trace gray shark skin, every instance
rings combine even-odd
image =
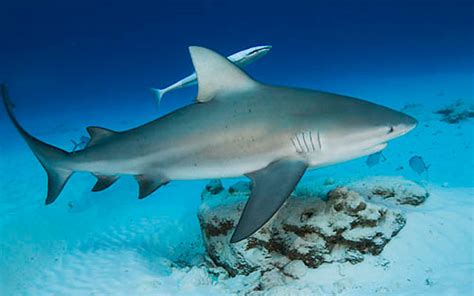
[[[139,127],[120,132],[94,127],[88,128],[91,140],[85,149],[69,153],[49,145],[33,137],[23,129],[14,116],[6,87],[1,88],[6,109],[13,123],[44,167],[48,176],[48,190],[46,205],[55,201],[72,173],[79,171],[90,172],[99,178],[92,191],[99,191],[108,188],[122,175],[134,175],[139,184],[139,198],[144,198],[169,181],[178,180],[234,177],[245,175],[252,180],[252,192],[231,240],[237,242],[253,234],[270,219],[287,199],[306,170],[320,167],[372,154],[383,149],[388,141],[405,134],[416,126],[416,119],[397,111],[355,98],[311,90],[267,85],[254,80],[224,57],[210,50],[200,47],[189,47],[198,80],[198,94],[196,102]]]

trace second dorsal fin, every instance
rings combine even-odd
[[[197,102],[206,102],[212,100],[219,92],[240,90],[254,86],[258,83],[250,77],[242,70],[231,62],[228,59],[213,51],[202,47],[192,46],[189,49],[193,64],[197,75],[198,85],[198,91]]]
[[[87,146],[88,147],[89,147],[96,144],[100,141],[109,137],[115,134],[116,134],[116,132],[108,129],[92,126],[86,128],[90,136],[90,140]]]

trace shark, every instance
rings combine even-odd
[[[257,81],[220,54],[203,47],[191,46],[189,50],[197,76],[198,92],[195,102],[138,127],[123,131],[117,131],[93,126],[87,128],[91,140],[84,149],[70,153],[39,140],[25,130],[15,117],[12,104],[5,84],[1,89],[4,104],[9,117],[45,170],[48,178],[47,205],[55,201],[74,172],[89,172],[98,178],[91,191],[101,191],[115,183],[120,176],[131,175],[138,181],[140,199],[145,198],[170,181],[236,177],[247,176],[251,181],[251,193],[229,242],[234,243],[249,237],[264,225],[282,206],[306,171],[372,154],[384,149],[389,141],[406,134],[417,125],[416,119],[398,111],[367,101],[342,95],[306,89],[270,85]]]
[[[236,65],[240,67],[244,67],[256,61],[265,55],[271,50],[272,46],[270,45],[265,45],[261,46],[257,46],[246,49],[233,54],[227,57],[227,59]],[[196,73],[192,73],[192,74],[162,89],[152,88],[151,89],[156,99],[157,105],[159,106],[161,102],[163,96],[167,93],[174,90],[187,87],[196,84],[197,80]]]

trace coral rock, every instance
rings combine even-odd
[[[239,274],[249,274],[255,271],[268,272],[280,271],[285,275],[296,278],[303,276],[306,270],[301,266],[316,268],[324,263],[341,262],[359,263],[364,259],[365,254],[377,255],[381,253],[384,247],[405,225],[406,219],[396,207],[373,202],[373,198],[388,199],[395,203],[415,205],[424,201],[428,195],[426,191],[414,183],[398,178],[386,178],[378,181],[374,180],[355,183],[329,191],[325,196],[307,191],[305,195],[291,196],[273,218],[251,237],[235,244],[230,244],[230,239],[250,193],[250,185],[243,181],[232,186],[230,190],[210,191],[216,186],[207,186],[202,195],[202,202],[198,215],[203,232],[205,244],[209,255],[216,265],[224,268],[232,276]]]

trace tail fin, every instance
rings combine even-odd
[[[1,91],[3,100],[7,113],[13,124],[25,140],[30,148],[44,168],[48,177],[48,191],[45,203],[48,205],[55,201],[61,192],[73,172],[73,171],[64,167],[64,161],[68,158],[69,153],[60,149],[43,142],[30,135],[30,134],[23,129],[16,119],[13,113],[13,105],[9,99],[8,92],[6,85],[1,85]]]
[[[166,92],[166,90],[164,89],[159,89],[151,88],[151,90],[153,93],[157,102],[158,107],[160,106],[161,100],[164,95]]]

